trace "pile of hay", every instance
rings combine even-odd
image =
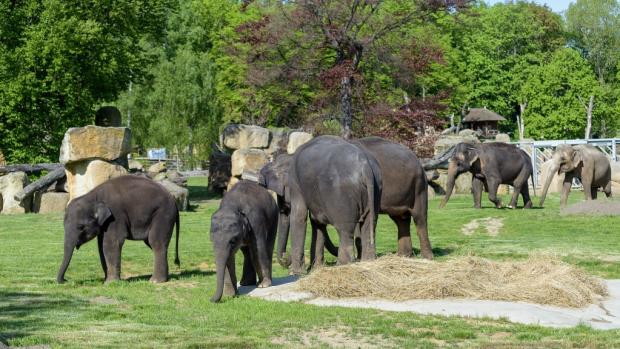
[[[371,261],[317,269],[299,281],[299,290],[310,292],[317,296],[332,298],[367,297],[394,300],[461,298],[512,301],[520,301],[569,307],[582,307],[594,302],[607,294],[606,285],[599,279],[591,276],[579,269],[550,256],[537,255],[521,262],[499,262],[472,256],[460,257],[441,262],[407,258],[390,255]]]

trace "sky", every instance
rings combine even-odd
[[[553,10],[554,12],[559,13],[566,10],[571,2],[575,2],[574,1],[568,0],[534,0],[534,2],[541,4],[545,4]],[[493,4],[501,2],[503,2],[506,0],[487,0],[488,3]]]

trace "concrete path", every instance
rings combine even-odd
[[[320,297],[314,297],[311,293],[296,291],[296,277],[287,277],[274,280],[274,286],[267,288],[239,287],[239,293],[272,301],[299,302],[321,306],[334,306],[358,308],[369,308],[390,311],[451,316],[501,318],[517,323],[532,324],[550,327],[571,327],[581,324],[585,324],[595,329],[615,329],[620,328],[620,280],[606,280],[610,296],[603,300],[599,304],[577,309],[520,302],[457,299],[435,300],[416,300],[399,302],[375,299],[358,298],[340,299],[331,299]]]

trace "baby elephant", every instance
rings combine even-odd
[[[154,252],[154,272],[150,280],[154,282],[164,282],[168,280],[168,268],[167,253],[173,229],[176,222],[176,241],[175,264],[180,265],[178,254],[179,230],[179,215],[175,200],[164,187],[149,179],[131,175],[126,175],[112,179],[98,186],[88,193],[71,201],[67,207],[64,219],[65,236],[64,241],[64,258],[57,276],[57,283],[65,282],[64,276],[71,259],[74,250],[97,236],[100,260],[105,276],[105,283],[120,279],[121,263],[121,250],[125,240],[143,240]]]
[[[278,208],[275,201],[266,189],[253,182],[243,180],[236,184],[223,198],[219,209],[213,214],[211,222],[211,238],[214,248],[216,261],[217,281],[217,289],[210,301],[219,302],[226,286],[226,295],[233,295],[237,293],[237,282],[235,268],[235,252],[240,248],[244,256],[243,273],[240,285],[257,285],[256,274],[258,274],[258,287],[270,287],[272,280],[272,259],[278,220]]]

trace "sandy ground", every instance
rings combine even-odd
[[[603,198],[597,199],[599,200],[584,201],[570,205],[565,208],[561,210],[561,214],[570,215],[593,215],[612,216],[616,216],[620,215],[620,201],[611,200]]]
[[[293,302],[300,302],[320,306],[336,306],[358,308],[369,308],[390,311],[451,316],[501,318],[517,323],[532,324],[550,327],[572,327],[583,323],[595,329],[615,329],[620,328],[620,280],[606,280],[610,296],[598,304],[579,309],[543,305],[521,302],[457,299],[433,300],[420,300],[399,302],[376,299],[361,298],[339,299],[331,299],[313,296],[312,293],[296,291],[296,277],[287,277],[274,280],[274,286],[267,288],[259,288],[244,286],[239,288],[240,293],[246,295],[272,301]]]

